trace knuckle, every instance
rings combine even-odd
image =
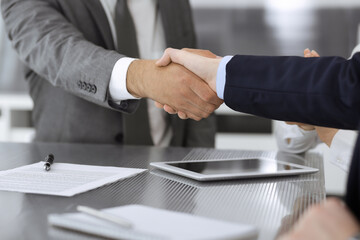
[[[165,53],[169,53],[169,52],[171,49],[172,48],[167,48],[165,51]]]
[[[213,101],[215,98],[215,94],[210,92],[206,93],[204,96],[204,100],[207,102]]]

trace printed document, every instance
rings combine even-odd
[[[43,167],[45,162],[40,162],[34,164],[28,165],[13,169],[4,171],[0,171],[0,190],[9,191],[50,195],[63,196],[69,197],[127,178],[134,176],[142,172],[146,171],[146,169],[111,167],[73,164],[61,163],[55,163],[51,165],[51,171],[45,171]]]

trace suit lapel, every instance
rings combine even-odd
[[[107,48],[108,49],[114,50],[115,48],[114,42],[111,31],[109,22],[108,21],[106,14],[100,1],[98,0],[82,0],[83,2],[86,6],[93,17],[93,18],[96,23],[97,27],[101,33]]]

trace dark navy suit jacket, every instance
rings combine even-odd
[[[350,60],[338,57],[327,57],[313,58],[291,57],[234,56],[226,66],[226,81],[224,93],[224,100],[227,105],[234,110],[274,119],[307,123],[315,125],[346,129],[358,129],[359,125],[360,103],[360,53],[356,53]],[[348,181],[346,203],[360,221],[360,142],[358,138],[353,158]]]

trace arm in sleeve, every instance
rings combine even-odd
[[[325,57],[313,58],[289,57],[234,56],[226,66],[226,79],[224,95],[225,103],[234,110],[279,120],[300,122],[318,126],[323,126],[344,129],[357,129],[359,120],[360,100],[360,53],[356,53],[350,60],[339,57]]]
[[[76,29],[61,13],[57,6],[54,2],[45,0],[5,0],[1,2],[1,8],[8,35],[21,60],[32,70],[55,86],[75,95],[102,106],[116,109],[122,111],[123,109],[109,99],[109,84],[111,77],[112,71],[117,61],[124,56],[114,51],[107,50],[86,40],[81,32]],[[86,83],[94,87],[94,91],[85,91],[79,87],[82,83]],[[137,100],[129,100],[129,104],[137,106]],[[132,111],[130,106],[124,111]]]

